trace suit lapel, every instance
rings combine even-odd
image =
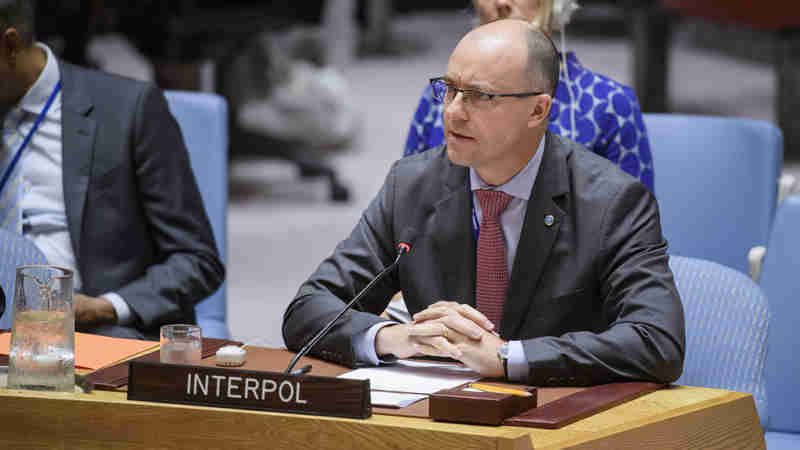
[[[504,308],[501,329],[501,336],[507,339],[519,335],[518,331],[523,324],[535,294],[538,283],[544,270],[564,217],[566,213],[557,202],[568,190],[568,172],[566,161],[567,154],[548,131],[546,137],[543,158],[527,207],[522,231],[515,258]],[[552,225],[548,226],[545,222],[548,215],[553,217]]]
[[[444,174],[445,196],[435,204],[433,216],[434,240],[442,271],[443,295],[449,296],[440,300],[457,301],[475,306],[475,243],[471,223],[471,195],[468,184],[468,168],[454,165],[447,160]]]
[[[63,86],[62,97],[62,165],[64,198],[69,229],[75,255],[80,268],[81,262],[81,234],[84,208],[86,201],[94,149],[93,145],[96,131],[96,122],[91,116],[93,105],[82,84],[70,65],[59,62]]]

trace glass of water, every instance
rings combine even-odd
[[[160,342],[160,360],[162,363],[179,364],[186,364],[190,365],[199,363],[201,361],[202,339],[201,327],[195,325],[179,324],[166,325],[161,327]]]
[[[12,328],[8,374],[8,387],[14,389],[25,389],[70,392],[74,392],[74,338],[73,272],[69,269],[47,265],[30,265],[17,268],[14,291]]]

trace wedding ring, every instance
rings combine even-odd
[[[448,334],[448,329],[446,326],[444,329],[443,336],[445,339],[449,341]]]

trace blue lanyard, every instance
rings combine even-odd
[[[2,179],[0,179],[0,191],[1,193],[11,175],[23,152],[42,121],[46,115],[61,87],[61,80],[59,80],[51,94],[45,106],[36,119],[31,129],[26,136],[3,175]]]

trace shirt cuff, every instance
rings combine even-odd
[[[121,296],[113,292],[112,292],[101,295],[101,297],[111,302],[116,312],[117,318],[117,325],[126,326],[133,323],[133,316],[130,307]]]
[[[375,342],[378,331],[386,326],[399,324],[396,322],[387,321],[378,323],[366,330],[354,336],[354,349],[357,362],[370,364],[371,365],[376,366],[383,362],[390,362],[390,360],[380,360],[375,349]]]
[[[528,379],[529,371],[529,365],[523,349],[522,341],[509,341],[509,355],[507,365],[508,379],[511,381],[524,381]]]

